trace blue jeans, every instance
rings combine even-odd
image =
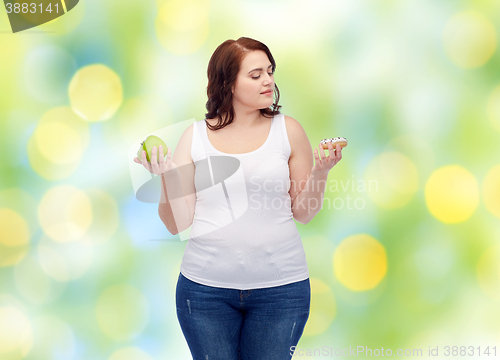
[[[289,347],[296,346],[302,334],[309,315],[310,303],[310,284],[308,279],[285,285],[267,288],[244,290],[221,288],[203,285],[192,281],[180,274],[177,282],[176,297],[177,316],[182,330],[194,360],[290,360],[292,352]]]

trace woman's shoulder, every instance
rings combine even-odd
[[[310,147],[310,143],[308,139],[307,135],[301,124],[294,118],[284,114],[285,121],[285,125],[287,134],[291,149],[291,153],[290,156],[293,156],[294,152],[304,147]]]
[[[283,114],[284,118],[285,118],[285,122],[287,126],[300,126],[300,123],[295,119],[287,115]]]
[[[195,124],[193,123],[186,128],[180,138],[175,149],[172,160],[176,165],[182,165],[193,161],[191,157],[191,150],[193,134]]]
[[[305,131],[300,123],[295,119],[294,118],[287,115],[284,115],[286,129],[288,134],[289,138],[294,138],[301,137],[305,135]]]

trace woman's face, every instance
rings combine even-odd
[[[232,90],[233,94],[233,106],[237,109],[241,110],[246,109],[254,110],[259,109],[263,109],[269,107],[273,104],[274,100],[273,96],[274,92],[274,77],[271,64],[265,52],[259,50],[247,53],[243,60],[235,83]],[[272,90],[270,94],[261,94],[268,90]]]

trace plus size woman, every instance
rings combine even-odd
[[[309,316],[310,302],[309,274],[302,242],[294,220],[306,225],[321,209],[328,173],[342,157],[339,144],[335,149],[328,143],[328,156],[320,144],[312,151],[307,135],[298,121],[279,112],[279,90],[274,80],[276,64],[267,45],[252,39],[243,37],[236,40],[228,40],[217,47],[208,64],[207,113],[204,120],[195,122],[185,130],[172,156],[169,148],[165,159],[156,155],[164,150],[154,148],[150,165],[144,153],[134,160],[151,172],[162,176],[162,192],[158,214],[172,235],[192,227],[182,260],[176,291],[176,303],[178,320],[194,360],[282,360],[292,358],[291,347],[297,345]],[[222,181],[216,181],[215,163],[220,165],[230,176]],[[238,171],[229,170],[237,164]],[[202,186],[207,180],[212,186]]]

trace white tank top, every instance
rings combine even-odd
[[[284,114],[278,114],[272,118],[270,132],[264,144],[255,151],[241,154],[229,154],[219,151],[212,146],[208,137],[205,120],[194,122],[191,156],[195,165],[195,177],[196,199],[194,219],[180,268],[181,273],[192,281],[210,286],[239,289],[244,290],[277,286],[307,279],[309,275],[304,249],[291,210],[289,167],[288,162],[291,150],[286,130]]]

